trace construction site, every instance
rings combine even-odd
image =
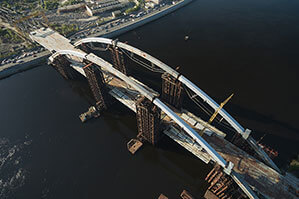
[[[224,110],[223,106],[230,100],[231,96],[219,105],[200,89],[181,74],[150,55],[125,43],[105,38],[85,38],[73,44],[53,30],[44,28],[31,32],[30,38],[53,53],[49,60],[51,65],[66,79],[72,79],[81,74],[86,77],[94,97],[97,111],[102,112],[109,109],[109,103],[113,100],[106,100],[112,97],[120,102],[136,113],[137,129],[136,137],[128,143],[128,149],[133,155],[146,141],[155,147],[163,133],[207,164],[214,164],[214,169],[207,175],[206,180],[210,185],[206,194],[208,198],[298,198],[298,179],[287,174],[284,176],[269,156],[273,157],[269,151],[263,150],[253,138],[249,129],[245,129]],[[132,53],[144,60],[140,63],[150,62],[149,69],[161,72],[162,84],[162,90],[160,94],[141,82],[128,75],[128,68],[125,64],[123,55]],[[199,98],[214,108],[214,112],[209,121],[205,121],[184,108],[182,102],[184,92],[189,92],[192,98]],[[111,49],[113,65],[92,53],[86,53],[80,49],[86,49],[88,43],[99,43],[105,46],[106,50]],[[210,123],[219,115],[229,123],[236,131],[232,141],[226,140],[226,133],[214,127]],[[183,85],[188,88],[183,90]]]
[[[37,50],[42,49],[47,51],[50,55],[47,59],[50,66],[55,70],[67,81],[76,80],[82,78],[86,81],[93,99],[93,106],[85,107],[87,111],[77,115],[83,125],[100,117],[107,112],[116,103],[123,105],[135,114],[137,133],[125,144],[129,153],[133,155],[141,153],[145,144],[157,148],[162,138],[166,137],[183,149],[187,151],[200,161],[213,167],[204,179],[208,187],[203,196],[194,195],[186,190],[182,191],[180,195],[181,199],[193,199],[197,198],[214,199],[257,199],[280,198],[294,199],[299,197],[299,180],[293,175],[280,169],[273,160],[278,156],[278,151],[261,142],[262,138],[257,141],[252,137],[253,132],[248,128],[244,127],[229,113],[225,109],[225,105],[230,102],[234,94],[230,95],[219,104],[197,85],[181,73],[178,68],[170,66],[142,50],[119,40],[101,37],[86,37],[82,35],[75,40],[67,38],[52,27],[46,15],[42,12],[38,12],[19,19],[15,19],[15,25],[6,24],[6,26],[15,29],[19,36],[29,43],[37,46]],[[131,73],[131,67],[127,60],[135,63],[138,67],[160,75],[160,91],[153,89],[153,85],[141,81]],[[107,7],[125,8],[121,3],[108,1],[106,6],[99,4],[93,8],[103,10]],[[186,98],[205,111],[200,114],[186,106],[183,102]],[[59,14],[71,12],[75,9],[86,9],[83,4],[59,9]],[[161,193],[158,199],[168,199],[166,194]],[[10,13],[8,9],[0,9],[1,13]],[[101,53],[105,53],[111,57],[108,61]],[[227,132],[221,125],[227,126],[231,129]],[[96,12],[89,14],[93,16]]]

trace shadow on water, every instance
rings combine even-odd
[[[288,123],[278,120],[273,117],[263,114],[251,109],[246,108],[236,104],[231,103],[229,106],[231,110],[231,112],[236,113],[238,113],[238,117],[243,118],[247,120],[250,120],[262,123],[266,125],[274,125],[284,129],[287,129],[288,133],[287,135],[283,134],[278,135],[287,138],[291,138],[297,140],[299,140],[299,137],[297,136],[299,132],[299,128],[296,127]],[[265,132],[257,131],[254,132],[263,133],[267,133]],[[270,133],[268,129],[266,132],[272,134]]]

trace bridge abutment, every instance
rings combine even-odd
[[[137,121],[138,135],[137,137],[143,140],[145,140],[152,144],[152,145],[156,145],[159,140],[161,136],[160,127],[161,114],[161,110],[155,105],[152,102],[145,98],[142,98],[137,101],[136,106],[136,115]]]
[[[167,103],[173,106],[178,109],[181,109],[182,105],[183,95],[183,90],[181,82],[176,79],[167,73],[163,73],[161,77],[162,77],[162,87],[161,98]]]

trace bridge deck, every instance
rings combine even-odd
[[[233,169],[236,173],[240,174],[243,178],[253,189],[258,191],[271,198],[297,198],[293,192],[299,189],[299,184],[298,179],[290,177],[286,177],[280,174],[268,166],[252,157],[223,138],[227,135],[216,128],[209,125],[203,137],[221,156],[235,164]],[[169,117],[162,113],[161,116],[162,122],[168,125],[168,129],[163,131],[166,135],[200,159],[206,163],[213,161],[212,157],[198,144],[193,142],[193,140],[182,130],[177,127],[176,126]],[[109,94],[133,111],[136,112],[135,100],[140,97],[138,92],[132,88],[131,88],[123,81],[111,75],[104,71],[104,77],[108,87],[110,88]],[[74,48],[72,44],[69,43],[69,40],[60,38],[63,37],[57,33],[50,33],[47,35],[38,35],[40,34],[31,35],[31,38],[38,42],[46,48],[52,51],[65,50],[74,50],[79,52],[80,50]],[[195,130],[200,131],[206,124],[205,122],[187,110],[183,110],[180,112],[174,110],[177,114],[191,126]],[[136,82],[145,87],[149,91],[155,95],[158,95],[158,93],[147,87],[140,82],[131,77]],[[84,72],[78,64],[77,66],[73,65],[73,68],[85,76]],[[58,39],[59,43],[55,44]]]

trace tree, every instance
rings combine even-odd
[[[58,0],[46,0],[48,1],[44,1],[44,9],[49,10],[57,9],[59,5],[59,4]]]

